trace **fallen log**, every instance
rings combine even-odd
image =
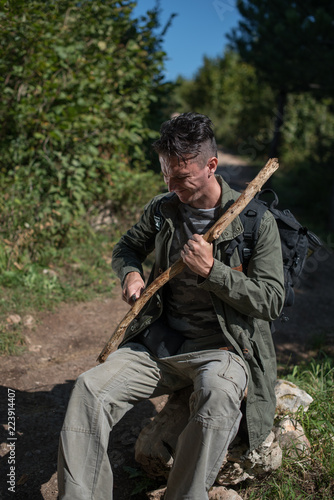
[[[101,363],[105,361],[110,353],[117,348],[122,341],[127,328],[154,294],[165,284],[182,271],[185,265],[181,257],[172,266],[159,276],[144,290],[142,294],[125,316],[119,324],[99,355],[97,361]],[[279,167],[278,159],[274,158],[269,160],[257,175],[247,186],[243,193],[203,236],[206,241],[210,243],[218,238],[221,234],[242,211],[260,190],[265,183]]]

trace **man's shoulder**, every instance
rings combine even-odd
[[[165,206],[173,206],[174,204],[179,205],[179,200],[177,196],[174,192],[165,192],[155,196],[149,203],[150,206],[153,207],[155,212],[159,211]]]
[[[175,193],[171,192],[164,192],[156,195],[152,198],[150,200],[147,204],[148,205],[154,205],[167,202],[171,200],[176,196]]]

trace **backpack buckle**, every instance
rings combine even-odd
[[[250,259],[250,258],[252,254],[252,249],[248,248],[244,248],[242,251],[244,259],[246,260]]]

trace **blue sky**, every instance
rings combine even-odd
[[[173,80],[179,75],[188,78],[192,78],[199,67],[201,67],[204,55],[211,57],[222,55],[227,42],[226,35],[232,28],[237,26],[240,17],[236,7],[236,0],[160,0],[161,13],[160,17],[161,25],[165,25],[171,13],[176,13],[171,26],[165,36],[163,48],[167,55],[165,77],[169,80]],[[137,0],[137,5],[133,13],[136,18],[155,6],[155,0]]]

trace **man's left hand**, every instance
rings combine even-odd
[[[181,251],[181,257],[184,263],[195,273],[205,278],[209,276],[214,262],[213,255],[213,247],[211,243],[206,242],[202,236],[197,234],[194,234],[191,239],[190,238]]]

